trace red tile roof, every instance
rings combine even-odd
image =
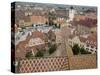
[[[34,31],[33,33],[32,31],[32,35],[28,35],[25,41],[22,41],[18,43],[20,44],[16,45],[16,51],[15,49],[16,54],[15,57],[18,58],[25,58],[25,56],[26,52],[30,50],[34,50],[34,51],[38,49],[36,48],[42,49],[40,48],[45,48],[46,45],[44,44],[34,46],[30,47],[28,45],[29,40],[32,38],[39,38],[45,41],[46,40],[45,37],[46,37],[43,33],[38,31]],[[19,49],[20,52],[18,52]]]
[[[88,27],[96,27],[97,23],[97,19],[85,18],[86,19],[81,19],[78,21],[77,22],[74,18],[73,25],[79,25],[77,24],[82,25]]]
[[[87,38],[81,37],[79,37],[80,41],[90,45],[92,46],[96,46],[97,44],[97,38],[96,34],[90,34]]]

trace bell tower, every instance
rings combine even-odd
[[[73,21],[75,13],[75,11],[72,5],[69,10],[69,21]]]

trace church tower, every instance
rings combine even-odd
[[[69,21],[73,21],[75,15],[75,11],[73,7],[71,6],[69,10]]]

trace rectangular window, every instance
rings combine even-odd
[[[94,48],[94,46],[91,46],[91,48]]]
[[[87,47],[89,47],[89,45],[87,43]]]
[[[86,48],[86,50],[89,50],[89,48]]]

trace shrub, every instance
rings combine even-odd
[[[78,44],[75,44],[72,48],[72,50],[74,54],[74,55],[83,54],[92,54],[90,52],[86,51],[83,47],[79,47]]]
[[[43,57],[44,56],[42,51],[40,50],[36,53],[35,57]]]
[[[80,46],[79,48],[78,44],[75,44],[72,48],[72,50],[74,54],[75,55],[79,54]]]
[[[32,52],[27,52],[25,57],[29,59],[32,58],[33,58],[33,56]]]
[[[81,48],[80,49],[81,54],[91,54],[91,53],[87,51],[86,51],[83,47]]]
[[[52,54],[57,48],[56,44],[52,45],[51,46],[49,49],[49,54]]]

